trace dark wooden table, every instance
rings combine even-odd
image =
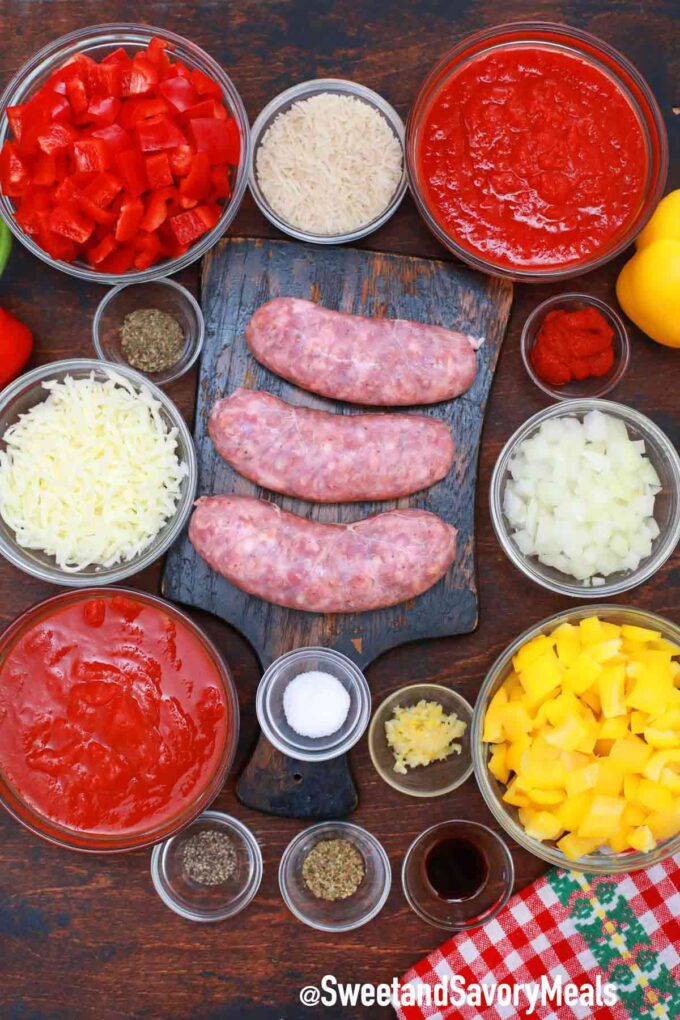
[[[216,803],[251,825],[264,850],[265,876],[257,900],[235,920],[214,926],[186,923],[165,908],[152,890],[148,851],[112,858],[83,857],[42,843],[3,814],[0,827],[0,1016],[10,1019],[139,1017],[238,1020],[299,1020],[313,1016],[391,1016],[390,1009],[312,1010],[299,1006],[298,990],[330,973],[345,981],[387,982],[440,942],[440,933],[421,922],[406,906],[399,884],[401,859],[413,836],[435,821],[458,816],[492,821],[472,780],[450,797],[422,802],[403,798],[375,776],[364,740],[351,755],[360,790],[360,806],[352,820],[367,826],[384,843],[393,863],[394,888],[382,914],[367,927],[338,938],[315,932],[296,922],[283,905],[277,887],[277,865],[285,845],[303,824],[248,812],[235,801],[233,775]],[[447,0],[243,0],[197,3],[117,3],[110,0],[0,0],[0,80],[3,84],[25,59],[56,36],[93,23],[143,20],[187,35],[215,56],[231,74],[244,99],[251,121],[274,94],[298,81],[322,75],[353,78],[379,91],[405,116],[427,70],[458,37],[495,22],[533,17],[563,21],[592,31],[623,51],[647,76],[663,109],[671,139],[672,171],[669,186],[680,185],[680,119],[671,112],[680,102],[677,5],[671,0],[574,0],[570,4],[536,3]],[[403,647],[382,657],[368,672],[375,699],[412,680],[434,680],[455,685],[472,701],[493,659],[520,630],[568,604],[527,581],[507,562],[491,531],[486,494],[493,463],[510,432],[546,402],[526,377],[519,357],[519,332],[530,309],[551,290],[518,287],[510,326],[492,392],[483,439],[477,507],[481,622],[476,634]],[[35,364],[92,352],[91,319],[104,290],[50,270],[17,246],[0,285],[0,304],[20,316],[36,334]],[[677,355],[633,332],[633,362],[615,397],[640,409],[677,438]],[[256,734],[254,699],[259,673],[253,653],[240,636],[215,620],[207,623],[236,675],[242,714],[242,731],[236,773],[247,758]],[[365,243],[376,250],[446,257],[407,199],[389,224]],[[0,626],[56,590],[0,563]],[[680,572],[678,555],[651,582],[620,600],[670,616],[677,612]],[[247,197],[229,233],[270,237],[272,230]],[[610,300],[621,260],[578,282],[579,287]],[[513,846],[519,888],[541,873],[542,863]],[[195,380],[187,377],[168,390],[189,420],[192,416]],[[161,564],[131,580],[136,587],[157,591]],[[199,267],[192,267],[182,280],[198,290]]]

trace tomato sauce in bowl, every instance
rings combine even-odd
[[[238,710],[230,676],[211,644],[189,619],[161,600],[133,592],[111,589],[59,596],[35,608],[10,627],[0,642],[0,762],[2,798],[9,810],[28,826],[51,839],[81,849],[131,849],[166,837],[201,811],[220,789],[234,754],[238,728]]]
[[[631,64],[587,34],[559,26],[520,24],[490,30],[460,44],[427,78],[408,121],[407,148],[410,183],[423,216],[443,243],[478,268],[519,279],[557,278],[582,272],[615,254],[631,240],[652,208],[650,198],[662,189],[667,167],[667,147],[662,119],[651,93]]]

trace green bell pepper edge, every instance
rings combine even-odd
[[[12,235],[5,223],[0,220],[0,276],[1,276],[10,254],[12,243]]]

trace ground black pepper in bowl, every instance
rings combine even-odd
[[[175,317],[164,311],[152,308],[143,308],[127,313],[120,331],[122,353],[131,367],[149,373],[165,371],[178,362],[184,350],[185,337],[183,328]]]
[[[217,885],[225,883],[234,876],[237,866],[237,853],[233,842],[227,834],[218,830],[203,830],[189,837],[183,847],[183,866],[188,878],[202,885]]]
[[[365,868],[362,855],[350,840],[339,839],[322,840],[313,847],[306,856],[302,865],[302,875],[307,888],[316,898],[333,901],[349,898],[357,892],[365,876]]]

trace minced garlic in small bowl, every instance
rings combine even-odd
[[[472,717],[472,709],[468,702],[454,690],[440,685],[421,683],[398,690],[383,701],[374,713],[368,733],[369,750],[374,766],[383,780],[396,789],[411,796],[424,797],[440,796],[457,788],[471,775],[472,765],[469,730]]]
[[[281,93],[262,110],[254,125],[250,188],[259,209],[280,230],[299,240],[323,244],[351,242],[381,227],[397,208],[406,190],[403,122],[394,109],[375,92],[353,82],[336,79],[321,79],[305,82]]]

